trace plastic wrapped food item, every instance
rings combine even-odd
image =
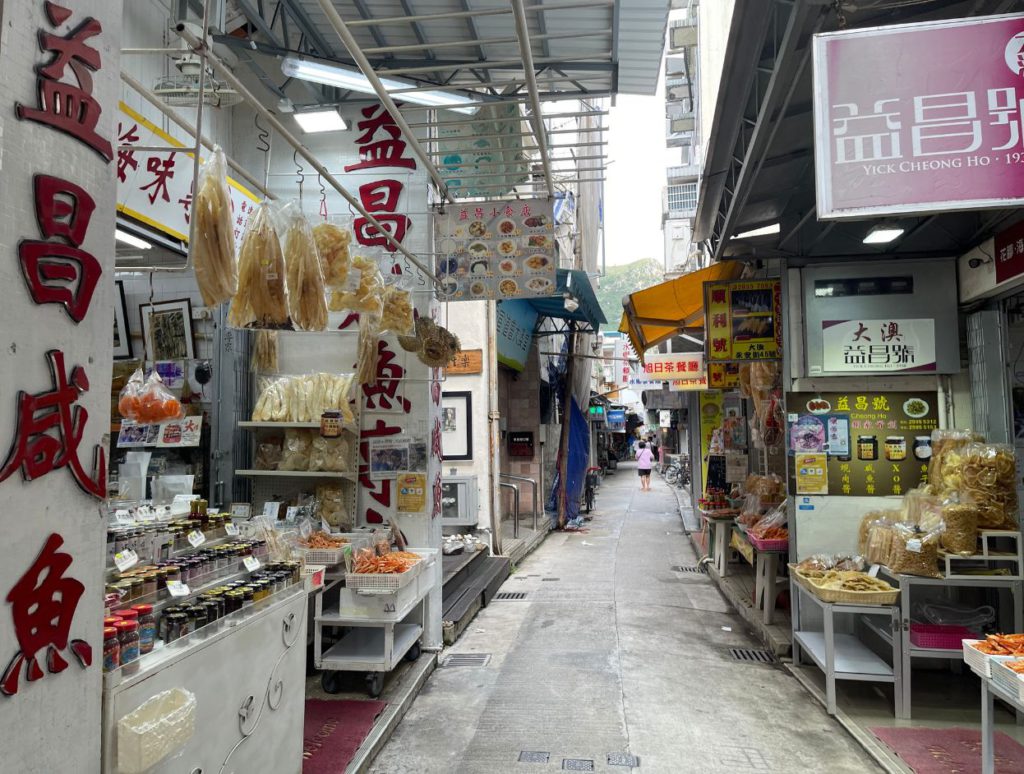
[[[346,284],[351,260],[349,248],[352,238],[351,232],[347,229],[333,223],[321,223],[312,228],[318,252],[325,285],[329,287],[342,287]]]
[[[119,394],[118,403],[118,410],[122,418],[137,421],[141,394],[144,386],[144,375],[141,366],[131,376]]]
[[[281,458],[278,469],[284,471],[304,471],[309,470],[310,460],[310,454],[312,450],[312,431],[297,429],[287,429],[285,435]]]
[[[867,555],[868,551],[868,543],[870,530],[873,524],[883,518],[882,511],[870,511],[865,513],[861,520],[858,532],[858,550],[863,555]]]
[[[316,490],[320,518],[338,532],[349,532],[353,530],[354,526],[351,515],[345,503],[345,495],[341,485],[319,485]]]
[[[375,261],[368,256],[357,255],[352,258],[345,288],[332,288],[329,306],[330,311],[347,310],[364,313],[380,317],[383,311],[381,295],[383,288],[383,280]]]
[[[361,321],[359,333],[357,380],[360,385],[372,385],[376,383],[379,354],[379,334],[375,324],[377,318],[369,317],[364,317]]]
[[[871,564],[888,565],[892,548],[894,531],[893,522],[883,517],[875,520],[869,526],[866,549],[864,553],[867,561]]]
[[[323,277],[312,229],[297,203],[287,204],[281,215],[287,224],[284,252],[287,275],[288,306],[293,328],[309,331],[321,331],[327,328],[327,309]]]
[[[258,470],[277,470],[282,458],[283,441],[279,438],[266,440],[258,445],[254,462],[254,468]]]
[[[154,369],[143,386],[138,396],[137,405],[135,413],[135,421],[146,424],[151,424],[184,418],[184,414],[180,401],[166,388],[158,372]]]
[[[936,495],[960,490],[960,451],[970,443],[984,441],[983,436],[971,430],[945,429],[932,430],[931,441],[931,457],[929,463],[928,477],[930,488],[934,488]]]
[[[942,523],[942,501],[939,497],[931,495],[920,489],[912,489],[905,494],[904,503],[906,513],[905,520],[919,526],[924,532],[941,531]]]
[[[941,545],[948,552],[967,556],[975,554],[977,549],[979,509],[973,502],[960,502],[955,498],[944,503],[941,510],[945,529],[941,536]]]
[[[269,204],[264,200],[250,218],[244,235],[239,257],[239,274],[238,291],[232,301],[227,322],[234,327],[287,328],[289,323],[287,298],[285,286],[286,273],[284,259],[278,234],[273,224]]]
[[[275,373],[278,369],[278,332],[271,330],[258,330],[255,334],[251,363],[251,370],[258,373]]]
[[[887,566],[893,573],[940,578],[943,576],[938,572],[938,551],[940,535],[939,531],[923,532],[917,525],[903,522],[892,526],[892,545]]]
[[[1012,445],[972,443],[964,447],[961,452],[960,484],[959,491],[962,497],[972,500],[978,506],[978,528],[983,529],[1015,529],[1018,500],[1016,492],[1016,468],[1015,453]]]
[[[324,411],[335,410],[340,412],[343,424],[351,426],[356,422],[350,403],[350,393],[353,379],[352,375],[318,373],[303,376],[281,377],[267,382],[262,389],[254,407],[252,420],[266,422],[313,422],[319,420]]]
[[[194,240],[190,248],[196,279],[204,304],[208,306],[216,306],[231,299],[237,291],[238,281],[230,194],[227,181],[227,165],[224,153],[220,146],[215,146],[212,155],[204,162],[200,171],[199,190],[192,208],[192,215],[195,219]]]
[[[343,435],[336,438],[326,438],[314,433],[312,439],[308,469],[312,471],[349,472],[349,459],[351,451],[351,446],[348,438]]]
[[[415,326],[415,317],[410,292],[402,289],[396,284],[388,284],[383,290],[381,296],[383,309],[380,326],[382,331],[389,331],[402,336],[408,335],[414,332]]]

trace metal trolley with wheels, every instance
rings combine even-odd
[[[314,665],[322,671],[321,680],[324,691],[331,694],[339,692],[341,687],[340,671],[364,672],[368,694],[375,698],[381,694],[385,676],[404,659],[415,661],[421,653],[420,640],[424,627],[428,594],[437,584],[437,550],[415,549],[424,559],[405,574],[391,578],[388,583],[373,584],[381,575],[358,580],[367,584],[358,588],[344,584],[346,575],[331,577],[314,599]],[[324,651],[324,629],[336,630],[348,629]]]

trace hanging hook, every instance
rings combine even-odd
[[[255,112],[254,117],[254,123],[257,130],[257,135],[256,146],[259,151],[266,154],[270,152],[270,145],[268,141],[270,136],[269,131],[264,128],[260,123],[259,114]]]
[[[297,148],[293,152],[293,161],[296,166],[296,171],[299,194],[299,200],[301,206],[303,197],[303,185],[305,177],[304,173],[304,169],[299,161]]]
[[[317,178],[321,194],[320,205],[320,215],[326,220],[328,217],[328,212],[326,198],[326,190],[320,173],[318,173]]]

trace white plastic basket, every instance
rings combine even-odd
[[[326,566],[320,565],[306,564],[303,568],[303,575],[306,591],[311,592],[323,588],[324,584],[326,570]]]
[[[1010,669],[1006,666],[1009,662],[1023,660],[1019,657],[1015,657],[996,660],[992,665],[992,674],[993,682],[1019,701],[1024,702],[1024,676]]]
[[[341,546],[335,549],[313,549],[300,546],[296,546],[295,551],[301,553],[307,565],[313,564],[314,565],[331,566],[339,564],[343,560],[344,551],[346,546]]]
[[[1009,656],[997,656],[985,654],[972,646],[983,640],[967,639],[963,639],[962,644],[965,663],[977,674],[982,677],[991,679],[993,676],[992,665],[997,662],[1002,661],[1013,660],[1021,657]]]
[[[173,751],[185,745],[193,736],[195,723],[196,701],[194,694],[181,688],[175,688],[155,695],[130,713],[120,718],[117,723],[117,748],[118,770],[119,774],[140,774],[147,771]]]
[[[375,594],[388,594],[396,592],[408,585],[420,574],[426,563],[422,558],[403,573],[386,574],[346,573],[346,587],[362,593]]]

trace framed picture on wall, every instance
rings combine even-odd
[[[142,322],[145,357],[148,361],[195,359],[195,353],[193,336],[191,303],[188,298],[140,305],[140,318]]]
[[[121,280],[115,282],[118,296],[115,301],[114,310],[113,333],[113,356],[115,360],[122,359],[131,359],[133,355],[131,333],[128,322],[124,286]]]
[[[469,391],[443,392],[441,403],[442,445],[442,455],[445,460],[472,460],[472,397]]]

